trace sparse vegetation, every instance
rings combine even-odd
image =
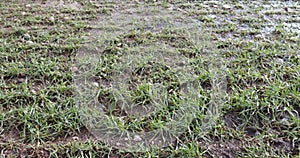
[[[242,1],[237,2],[205,1],[198,2],[182,1],[125,1],[120,3],[105,1],[98,2],[78,0],[70,1],[10,1],[6,0],[0,3],[0,156],[9,157],[299,157],[300,148],[300,28],[299,16],[300,12],[299,1],[278,1],[274,2]],[[76,93],[75,76],[78,72],[92,74],[89,79],[97,91],[97,102],[106,106],[104,110],[122,129],[130,131],[152,131],[161,127],[165,122],[169,122],[183,106],[182,102],[186,100],[198,106],[195,116],[191,123],[186,126],[186,130],[169,146],[156,147],[143,151],[127,151],[101,141],[87,125],[77,104],[81,101]],[[125,26],[128,31],[120,33],[106,41],[104,33],[96,37],[104,39],[92,39],[97,31],[117,32],[123,29],[112,23],[100,26],[99,21],[116,14],[121,11],[127,11],[126,15],[143,17]],[[190,36],[195,35],[187,29],[177,29],[188,25],[180,26],[180,18],[170,22],[166,10],[175,11],[187,18],[194,19],[201,27],[203,34],[197,36],[198,43]],[[97,63],[78,63],[78,53],[96,51],[101,54]],[[218,106],[217,116],[210,125],[206,123],[211,105]],[[196,100],[188,100],[188,87],[197,84]],[[149,16],[145,8],[152,9],[151,13],[158,15],[163,11],[165,18],[154,18],[153,23],[149,22]],[[166,53],[170,56],[180,56],[179,59],[168,61],[154,52]],[[128,97],[135,108],[131,109],[123,103]],[[135,57],[142,59],[124,64],[125,60]],[[86,49],[88,43],[93,43],[97,48]],[[146,111],[151,111],[150,115],[139,116]],[[123,22],[115,16],[114,23]],[[152,111],[156,105],[160,105],[157,111]],[[182,71],[191,73],[189,75],[181,74]],[[223,89],[219,92],[215,87]],[[145,27],[147,23],[154,24]],[[122,76],[123,70],[127,76]],[[159,94],[165,94],[160,99]],[[158,98],[153,102],[152,98]]]

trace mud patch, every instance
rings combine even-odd
[[[216,157],[224,157],[231,158],[235,157],[240,153],[244,151],[245,144],[242,143],[244,142],[237,140],[229,140],[225,142],[206,143],[199,143],[199,148],[206,150],[209,154],[205,156],[209,157],[211,156]]]

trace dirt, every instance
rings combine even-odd
[[[199,147],[204,149],[207,150],[208,150],[210,156],[206,155],[209,157],[212,156],[217,157],[228,158],[232,158],[236,157],[237,153],[245,151],[244,150],[245,145],[241,144],[244,142],[237,140],[229,140],[225,142],[217,142],[209,143],[205,143],[205,147],[201,142],[201,146],[199,142]]]

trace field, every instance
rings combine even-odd
[[[0,3],[0,157],[193,157],[300,157],[300,3],[296,1],[168,1],[89,1],[79,0],[43,1],[5,0]]]

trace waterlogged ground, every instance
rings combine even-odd
[[[6,1],[0,2],[0,111],[0,142],[1,156],[23,157],[177,157],[299,157],[300,147],[300,54],[299,50],[300,24],[300,6],[298,1],[278,1],[224,2],[214,1],[196,2],[174,1],[155,2],[129,1],[113,2],[89,1],[77,1]],[[109,119],[117,128],[134,135],[126,137],[110,137],[111,126],[96,117],[87,116],[84,110],[91,105],[97,105],[93,111],[99,111]],[[156,130],[176,119],[185,121],[178,135],[169,136],[160,133]],[[140,148],[140,151],[129,151],[126,143],[151,142],[153,148]],[[155,131],[151,137],[143,137],[140,133],[145,133]],[[85,100],[92,97],[97,104],[91,104]]]

